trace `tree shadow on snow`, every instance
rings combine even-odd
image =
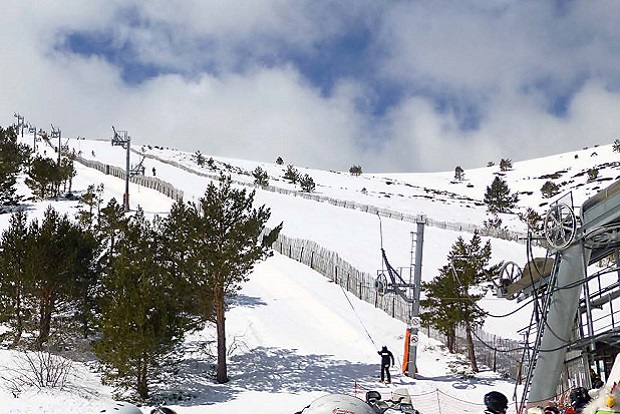
[[[329,355],[297,355],[294,350],[260,347],[228,359],[228,373],[230,381],[225,384],[217,384],[214,377],[216,367],[202,359],[189,359],[184,362],[175,378],[174,388],[183,391],[185,401],[169,401],[182,406],[210,405],[233,400],[241,393],[247,391],[256,391],[293,393],[309,391],[323,391],[327,393],[350,393],[354,386],[355,381],[361,378],[368,378],[375,374],[378,367],[374,364],[352,363],[348,361],[335,360]]]

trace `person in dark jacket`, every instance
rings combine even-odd
[[[389,367],[394,365],[394,358],[392,353],[388,350],[386,346],[383,346],[381,350],[377,352],[381,357],[381,382],[384,382],[384,379],[387,378],[387,383],[391,383],[391,378],[390,374]]]

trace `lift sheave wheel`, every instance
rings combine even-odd
[[[375,279],[375,281],[374,285],[375,289],[380,296],[382,296],[387,292],[388,284],[386,276],[382,273]]]
[[[507,261],[501,268],[499,274],[500,281],[500,285],[506,285],[516,281],[522,278],[523,274],[522,270],[518,264],[512,261]]]
[[[558,250],[563,250],[569,246],[574,239],[576,233],[577,227],[576,217],[572,208],[564,203],[558,203],[550,208],[545,218],[544,225],[544,229],[546,240],[553,249]]]

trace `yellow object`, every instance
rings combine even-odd
[[[616,403],[616,398],[612,395],[608,395],[605,400],[606,406],[610,408],[614,407]]]

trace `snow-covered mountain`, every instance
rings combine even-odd
[[[549,180],[557,184],[562,194],[570,193],[577,212],[584,201],[617,178],[620,155],[614,152],[611,144],[533,160],[514,162],[510,170],[501,172],[496,159],[493,166],[464,171],[464,180],[455,181],[454,170],[442,173],[363,174],[355,177],[348,172],[314,170],[295,165],[294,159],[270,164],[205,155],[199,166],[196,154],[132,143],[131,164],[142,162],[146,176],[154,176],[181,191],[185,200],[196,200],[203,195],[208,182],[224,172],[240,185],[253,186],[253,172],[258,166],[269,174],[269,188],[256,188],[256,202],[272,208],[271,225],[284,221],[283,235],[310,240],[332,251],[362,271],[375,275],[382,267],[380,250],[382,243],[394,266],[409,266],[412,259],[412,234],[415,230],[415,217],[426,217],[422,271],[423,280],[431,280],[446,261],[446,255],[459,235],[469,241],[473,229],[482,227],[488,216],[483,200],[486,189],[498,173],[519,196],[518,212],[530,207],[544,215],[551,199],[542,197],[541,186]],[[183,390],[186,399],[167,404],[181,414],[227,412],[292,413],[326,392],[360,393],[375,387],[387,394],[389,388],[375,382],[379,363],[376,351],[385,343],[401,362],[405,324],[353,296],[309,268],[278,254],[259,265],[232,305],[227,318],[227,334],[236,345],[230,356],[230,383],[218,386],[208,374],[212,361],[207,343],[215,333],[209,330],[187,339],[188,359],[179,378],[170,378],[171,389]],[[419,375],[416,379],[398,376],[395,382],[415,396],[414,404],[422,413],[433,412],[423,396],[432,392],[434,402],[439,394],[447,400],[443,412],[479,411],[483,394],[495,388],[512,397],[514,385],[488,370],[468,379],[457,373],[465,365],[458,357],[447,354],[439,343],[422,335],[418,353]],[[76,363],[76,375],[68,391],[33,391],[13,399],[8,389],[0,389],[0,412],[23,413],[97,412],[111,397],[111,389],[100,385],[91,365]],[[481,304],[493,314],[511,314],[503,318],[487,318],[484,330],[507,338],[520,339],[518,332],[529,320],[531,310],[526,307],[512,314],[521,305],[489,294]],[[88,162],[125,168],[126,151],[105,141],[69,139],[67,145]],[[122,200],[125,185],[124,180],[78,163],[72,190],[79,195],[91,184],[104,184],[104,198]],[[158,192],[132,183],[130,187],[130,207],[141,206],[148,215],[165,214],[174,200]],[[492,239],[493,261],[509,260],[526,263],[525,244],[518,240]],[[288,165],[313,178],[317,188],[309,196],[283,178]],[[28,203],[29,217],[41,217],[48,204],[73,215],[77,202],[66,200]],[[526,234],[526,225],[514,214],[501,214],[502,222],[515,234]],[[5,368],[16,362],[14,352],[0,350],[1,366]],[[38,153],[54,157],[54,148],[39,144]],[[9,215],[0,215],[0,228],[7,226]],[[32,136],[25,135],[24,142],[32,144]],[[595,179],[588,170],[599,170]],[[377,211],[381,211],[381,234]],[[20,187],[23,194],[29,194],[25,186]]]

